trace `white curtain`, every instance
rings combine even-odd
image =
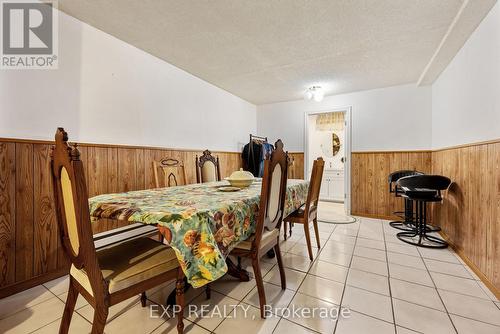
[[[316,129],[320,131],[343,131],[345,122],[343,112],[335,112],[332,113],[319,114],[316,119]]]

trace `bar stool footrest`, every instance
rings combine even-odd
[[[392,221],[388,223],[390,224],[389,225],[394,228],[403,231],[415,231],[416,227],[414,222],[398,221]]]
[[[390,224],[389,225],[394,228],[403,231],[414,231],[416,230],[416,226],[414,221],[409,222],[405,221],[392,221],[388,223]],[[441,230],[441,229],[442,228],[428,224],[426,226],[426,233],[442,231]]]
[[[396,237],[400,240],[406,243],[420,247],[429,248],[435,248],[439,249],[448,247],[448,243],[444,240],[438,237],[425,234],[420,235],[415,232],[409,232],[401,232],[397,233]],[[412,239],[418,236],[418,242]],[[422,242],[424,241],[430,242],[430,244]]]

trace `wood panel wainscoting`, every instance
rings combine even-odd
[[[395,219],[393,212],[403,210],[403,201],[399,198],[395,198],[389,191],[388,177],[390,173],[399,170],[415,170],[430,174],[432,168],[431,159],[431,151],[385,151],[383,152],[353,152],[351,157],[351,210],[353,215],[387,219]]]
[[[432,204],[429,213],[429,219],[435,224],[441,227],[443,236],[461,257],[474,271],[496,296],[500,299],[500,139],[495,141],[476,143],[432,151],[352,152],[352,187],[351,206],[353,215],[387,219],[394,219],[392,212],[403,210],[403,201],[389,194],[387,178],[390,173],[402,169],[408,169],[447,176],[453,181],[449,190],[443,193],[444,200],[442,204]]]
[[[19,139],[0,139],[0,298],[7,296],[66,274],[68,270],[68,262],[61,248],[55,217],[50,169],[50,149],[54,142]],[[155,184],[152,163],[166,157],[182,160],[185,164],[187,183],[196,183],[195,156],[200,156],[203,150],[186,150],[165,148],[81,143],[79,145],[90,197],[101,194],[153,188]],[[242,166],[240,152],[216,152],[212,152],[220,158],[221,177],[226,177]],[[303,178],[303,153],[290,153],[294,161],[290,176],[294,178]],[[93,226],[94,234],[119,227],[119,223],[110,220]]]
[[[449,189],[444,195],[443,205],[434,205],[432,209],[433,222],[442,228],[444,236],[456,251],[498,298],[500,298],[500,140],[478,143],[437,150],[432,153],[432,170],[434,174],[440,174],[449,177],[453,182]]]

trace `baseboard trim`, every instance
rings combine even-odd
[[[15,283],[11,285],[0,288],[0,299],[4,298],[9,296],[23,291],[52,280],[63,276],[69,273],[69,268],[65,269],[60,269],[56,271],[38,276],[24,281]]]
[[[352,211],[351,216],[357,216],[362,217],[375,219],[392,220],[401,220],[401,218],[396,216],[391,216],[381,215],[362,213],[353,212]]]
[[[486,286],[495,296],[496,298],[500,300],[500,289],[495,286],[481,271],[465,254],[463,250],[455,245],[447,235],[444,231],[439,231],[439,233],[443,239],[447,241],[449,245],[455,252],[472,270]]]

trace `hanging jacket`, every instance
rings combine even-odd
[[[274,149],[274,146],[271,144],[267,143],[263,143],[262,146],[262,153],[261,160],[259,166],[259,174],[258,172],[259,177],[262,177],[263,176],[264,166],[264,161],[268,155],[269,156],[270,156]]]
[[[260,167],[262,159],[262,145],[256,142],[252,141],[252,142],[245,145],[242,154],[243,165],[244,169],[252,173],[256,177],[260,177]]]

